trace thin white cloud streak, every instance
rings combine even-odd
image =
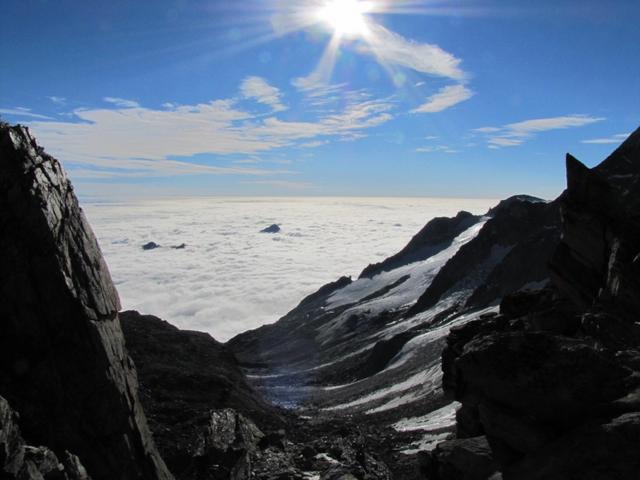
[[[436,45],[416,42],[406,38],[377,24],[370,24],[370,34],[366,37],[367,43],[359,49],[364,53],[373,54],[383,65],[396,65],[411,69],[425,74],[462,81],[466,79],[466,75],[460,66],[461,60]]]
[[[117,97],[104,97],[103,100],[104,101],[122,108],[136,108],[140,106],[138,102],[131,100],[121,98]]]
[[[492,126],[473,129],[472,132],[487,135],[487,147],[495,149],[506,147],[513,147],[521,145],[527,140],[539,133],[548,131],[580,127],[603,121],[605,118],[577,114],[554,117],[531,119],[508,124],[501,127],[494,127]]]
[[[461,84],[455,85],[445,86],[436,93],[428,98],[426,102],[418,107],[412,110],[411,113],[434,113],[443,111],[469,99],[474,96],[474,92]]]
[[[474,129],[473,128],[472,132],[481,133],[495,133],[501,131],[501,128],[497,127],[482,127]]]
[[[302,190],[308,190],[315,187],[313,183],[307,182],[300,182],[281,180],[254,180],[252,181],[245,181],[241,182],[242,184],[259,185],[274,187],[282,189],[301,191]]]
[[[54,96],[48,96],[47,98],[52,102],[58,105],[65,105],[67,101],[68,100],[64,97]]]
[[[433,146],[419,147],[415,149],[415,152],[420,153],[433,153],[440,152],[452,154],[457,153],[460,151],[446,145],[436,145],[438,146]]]
[[[108,159],[101,159],[97,161],[87,161],[84,165],[98,167],[95,169],[79,168],[73,165],[68,169],[72,178],[116,178],[120,177],[137,178],[192,175],[241,175],[262,176],[278,174],[295,174],[296,172],[288,170],[274,170],[249,168],[212,166],[173,160],[156,160],[134,159],[130,160]],[[109,168],[105,169],[105,161],[108,161]]]
[[[39,119],[46,119],[44,120],[52,119],[52,117],[47,116],[39,114],[33,113],[28,108],[20,107],[12,108],[0,109],[0,114],[3,114],[20,116]]]
[[[281,101],[282,94],[279,89],[269,84],[264,78],[256,76],[249,76],[244,79],[240,86],[240,90],[244,98],[253,99],[259,103],[270,106],[274,112],[283,111],[287,109]]]
[[[532,133],[553,130],[579,127],[603,120],[605,118],[597,117],[592,117],[584,115],[567,115],[565,116],[555,117],[527,120],[506,125],[505,128],[517,134],[528,135]]]
[[[580,143],[589,144],[616,144],[620,143],[626,139],[631,133],[623,133],[621,134],[617,134],[610,137],[599,138],[584,140]]]

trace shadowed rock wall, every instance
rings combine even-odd
[[[46,445],[59,455],[68,450],[78,455],[92,477],[97,480],[172,479],[156,450],[137,396],[137,380],[134,366],[126,352],[118,316],[119,300],[96,240],[79,206],[71,185],[57,160],[44,153],[26,128],[0,125],[0,271],[3,277],[0,288],[0,392],[20,414],[22,434],[29,443]]]

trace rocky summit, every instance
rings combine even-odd
[[[633,133],[611,156],[592,170],[568,154],[566,191],[551,203],[524,194],[508,198],[481,216],[462,212],[452,218],[434,218],[397,254],[365,268],[357,279],[341,278],[320,288],[277,322],[243,333],[223,345],[205,333],[181,330],[154,316],[120,310],[118,297],[96,241],[59,163],[43,151],[25,128],[1,124],[0,135],[0,267],[4,277],[0,293],[0,478],[27,480],[147,479],[210,480],[288,479],[351,480],[425,479],[430,480],[636,480],[640,465],[640,129]]]

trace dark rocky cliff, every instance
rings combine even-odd
[[[130,311],[119,314],[128,349],[136,364],[140,385],[140,398],[159,449],[164,459],[177,478],[186,479],[197,478],[194,473],[197,465],[204,462],[196,455],[199,440],[210,421],[211,411],[231,408],[254,421],[263,432],[276,431],[284,427],[285,423],[275,408],[267,404],[255,390],[250,387],[233,354],[223,345],[206,333],[182,330],[156,317]]]
[[[0,269],[3,279],[0,295],[0,393],[20,415],[22,434],[29,443],[46,445],[61,458],[67,450],[79,456],[92,478],[101,480],[158,479],[172,478],[156,450],[137,396],[136,370],[126,351],[118,316],[119,300],[95,238],[79,206],[73,190],[58,161],[43,152],[25,127],[0,126]]]
[[[509,295],[502,300],[500,315],[489,321],[472,322],[451,331],[443,357],[444,389],[463,405],[457,413],[457,439],[439,445],[433,453],[424,457],[424,472],[430,480],[477,479],[604,479],[637,480],[640,464],[640,328],[638,321],[640,313],[640,128],[600,166],[590,170],[571,155],[567,155],[567,190],[559,199],[562,215],[562,239],[550,261],[553,283],[545,289]]]

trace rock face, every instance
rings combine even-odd
[[[237,480],[250,478],[252,474],[252,460],[264,435],[252,421],[232,409],[225,409],[221,410],[214,410],[209,413],[207,424],[201,431],[191,453],[195,462],[188,477],[200,480],[207,480],[214,478]]]
[[[457,414],[457,435],[459,439],[485,436],[504,479],[636,479],[640,467],[640,326],[637,321],[640,315],[640,132],[638,129],[623,145],[598,167],[590,170],[571,156],[567,156],[567,190],[558,201],[562,214],[562,238],[550,261],[553,283],[543,290],[520,292],[503,298],[500,315],[490,320],[472,322],[452,330],[443,353],[444,389],[463,404]],[[467,478],[468,470],[455,474],[440,473],[450,459],[437,451],[428,458],[433,480]]]
[[[126,352],[118,316],[119,300],[95,238],[80,209],[72,188],[59,163],[40,149],[26,128],[1,125],[0,130],[0,268],[5,279],[0,290],[0,394],[20,413],[22,433],[29,443],[48,445],[59,457],[67,450],[78,454],[92,479],[172,479],[155,448],[137,394],[136,371]]]
[[[264,402],[259,394],[249,386],[233,354],[223,345],[206,333],[181,330],[156,317],[130,311],[119,314],[128,349],[137,367],[140,385],[140,397],[159,450],[170,469],[179,479],[194,479],[205,478],[214,471],[214,465],[226,465],[225,469],[220,470],[214,478],[225,478],[222,470],[229,473],[240,457],[236,449],[220,448],[210,450],[230,434],[230,407],[239,413],[233,415],[234,422],[244,425],[247,417],[255,419],[266,432],[283,428],[284,422],[277,410]],[[217,427],[225,419],[229,420],[226,427]],[[202,437],[207,429],[212,430],[202,441]]]
[[[11,409],[8,403],[4,398],[0,397],[0,478],[7,480],[41,480],[45,479],[66,480],[90,480],[86,470],[77,457],[65,451],[61,460],[48,447],[35,447],[26,445],[21,435],[18,424],[18,414]]]

